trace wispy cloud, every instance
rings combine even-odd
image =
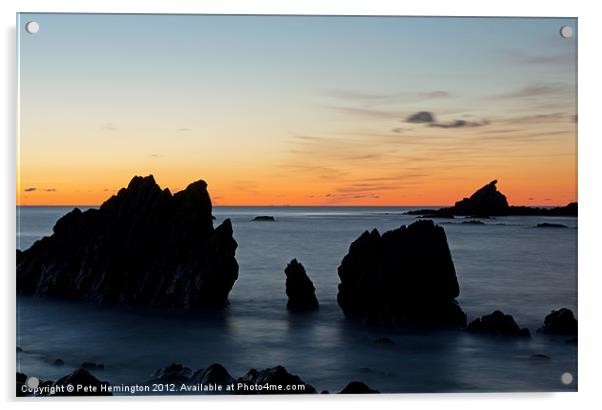
[[[54,188],[48,188],[43,190],[46,192],[56,192],[56,189]]]
[[[517,90],[491,96],[491,98],[502,99],[514,99],[538,97],[543,97],[556,96],[568,93],[571,91],[566,84],[531,84],[523,87]]]
[[[101,125],[101,129],[105,131],[116,131],[117,129],[117,127],[112,123],[108,122]]]
[[[418,112],[411,115],[406,118],[405,122],[410,123],[432,123],[435,121],[434,116],[431,112],[425,111],[420,111],[422,112]]]
[[[27,192],[33,192],[37,190],[37,188],[35,187],[28,187],[30,188],[25,188],[24,191]]]
[[[430,123],[429,125],[430,127],[447,128],[462,128],[479,127],[484,126],[489,124],[489,121],[485,120],[481,121],[454,120],[454,121],[446,123]]]

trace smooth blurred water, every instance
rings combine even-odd
[[[84,303],[49,301],[22,297],[18,298],[17,343],[25,352],[18,355],[17,370],[45,379],[60,377],[86,361],[102,362],[107,368],[95,373],[99,378],[116,383],[143,382],[153,370],[175,361],[197,370],[219,361],[235,378],[250,369],[283,365],[319,390],[339,391],[350,380],[360,380],[383,392],[510,391],[544,391],[575,390],[577,385],[577,345],[561,337],[542,336],[535,332],[551,309],[567,307],[577,314],[577,218],[547,217],[502,217],[483,221],[484,225],[462,224],[463,219],[436,220],[445,228],[462,291],[458,300],[470,320],[498,309],[513,315],[521,327],[531,328],[532,339],[511,340],[451,332],[409,333],[398,330],[369,328],[346,320],[336,302],[338,280],[337,269],[351,242],[367,229],[389,230],[416,221],[416,217],[402,214],[410,208],[340,207],[214,207],[217,225],[226,218],[232,219],[235,237],[239,245],[236,256],[240,266],[240,275],[230,294],[230,307],[220,314],[177,313],[110,307],[99,307]],[[316,287],[321,310],[312,314],[292,315],[287,312],[284,267],[293,258],[297,258],[305,267]],[[17,247],[25,249],[42,236],[49,235],[56,220],[71,209],[63,207],[19,207],[17,211]],[[560,375],[570,371],[576,379],[567,387],[560,382]],[[561,223],[570,228],[534,228],[541,222]],[[252,222],[256,215],[273,215],[277,222]],[[386,336],[394,340],[396,345],[378,345],[374,339]],[[65,360],[64,368],[50,365],[57,357]],[[533,353],[549,355],[550,360],[532,358]]]

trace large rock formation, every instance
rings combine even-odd
[[[465,198],[455,203],[450,212],[457,215],[465,215],[478,216],[482,215],[487,216],[504,215],[508,214],[509,206],[505,195],[498,191],[496,185],[498,180],[494,180],[478,190],[469,198]]]
[[[427,327],[464,327],[466,323],[466,316],[455,300],[459,293],[459,287],[454,266],[444,230],[429,220],[421,220],[410,225],[380,234],[376,229],[371,232],[366,231],[352,243],[338,270],[341,281],[337,298],[339,304],[347,317],[357,319],[370,324]]]
[[[545,317],[543,327],[537,330],[541,333],[559,335],[577,335],[578,329],[578,323],[572,311],[566,308],[561,308],[561,309],[553,311]]]
[[[319,309],[318,301],[315,295],[315,288],[312,281],[307,275],[303,265],[294,258],[287,266],[285,269],[286,278],[286,293],[289,298],[287,305],[288,310],[292,312],[299,312],[315,310]]]
[[[203,180],[192,183],[184,190],[172,195],[168,189],[162,190],[155,182],[153,176],[137,177],[97,209],[82,211],[75,209],[58,220],[51,236],[42,238],[17,256],[17,287],[19,292],[42,297],[55,297],[89,300],[100,303],[119,303],[137,305],[153,305],[187,309],[198,307],[224,307],[228,302],[228,294],[238,276],[238,265],[234,255],[237,246],[229,219],[214,229],[211,212],[212,207],[206,184]]]
[[[528,329],[524,328],[520,328],[511,315],[507,315],[500,311],[498,309],[492,313],[476,319],[468,325],[467,330],[472,333],[476,333],[503,336],[518,336],[529,337],[530,333]]]

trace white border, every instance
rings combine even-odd
[[[14,393],[15,333],[15,299],[14,290],[16,109],[15,28],[16,12],[111,12],[136,13],[313,14],[442,15],[579,17],[579,320],[580,324],[579,347],[579,393],[545,394],[448,394],[426,395],[381,395],[377,397],[274,397],[180,398],[176,400],[168,397],[95,400],[86,400],[86,407],[103,408],[108,405],[131,408],[159,408],[174,402],[177,406],[199,408],[218,405],[255,409],[274,408],[304,409],[308,406],[341,406],[356,408],[371,406],[439,409],[443,406],[452,409],[495,409],[544,407],[548,409],[556,409],[598,407],[602,401],[598,392],[601,343],[600,299],[602,270],[596,257],[602,249],[600,217],[596,211],[601,209],[600,158],[600,85],[601,61],[599,49],[601,37],[602,16],[597,12],[594,1],[499,1],[495,3],[484,1],[395,1],[373,0],[367,1],[345,0],[226,0],[218,1],[152,0],[104,0],[71,1],[65,0],[2,0],[0,4],[3,35],[1,64],[4,97],[0,103],[4,131],[2,141],[2,183],[0,254],[4,312],[5,324],[2,340],[3,362],[0,385],[3,399],[10,401]],[[47,400],[21,403],[27,407],[47,406],[60,408],[74,406],[81,407],[83,403],[70,400]]]

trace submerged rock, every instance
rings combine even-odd
[[[276,366],[276,367],[264,369],[259,371],[252,369],[243,376],[236,380],[237,385],[241,383],[242,387],[238,389],[238,393],[243,394],[310,394],[317,393],[314,387],[302,381],[298,376],[288,373],[286,369],[282,366]],[[274,389],[267,390],[263,388],[259,390],[254,386],[264,386],[265,384],[275,386],[282,386],[282,390]],[[291,386],[289,391],[286,386]],[[304,387],[299,388],[300,385]]]
[[[363,382],[356,381],[352,381],[345,386],[339,393],[342,394],[372,394],[379,393],[379,391],[372,389]]]
[[[434,327],[464,327],[466,323],[466,316],[455,300],[460,292],[455,270],[444,229],[429,220],[424,220],[381,234],[375,229],[371,232],[366,231],[352,243],[338,270],[341,281],[337,297],[338,303],[346,316],[370,324],[401,326]]]
[[[228,302],[228,294],[238,276],[238,266],[235,256],[237,246],[229,219],[214,229],[211,214],[211,203],[205,182],[201,180],[191,184],[184,190],[172,195],[168,189],[161,190],[152,176],[132,178],[127,188],[123,188],[98,208],[83,212],[76,208],[57,221],[51,236],[42,238],[17,257],[17,292],[43,297],[55,297],[90,300],[99,303],[114,303],[162,306],[186,309],[198,307],[224,307]]]
[[[272,216],[257,216],[252,220],[255,221],[275,221],[275,218]]]
[[[537,330],[539,332],[547,334],[566,335],[577,335],[578,329],[578,323],[572,311],[566,308],[561,308],[561,309],[553,311],[545,317],[543,327]]]
[[[303,265],[294,258],[287,266],[285,269],[286,279],[286,293],[289,299],[287,305],[288,310],[295,312],[309,311],[319,309],[319,304],[315,294],[315,288],[312,281],[307,275]]]
[[[73,372],[61,378],[52,384],[55,390],[53,396],[111,396],[112,393],[106,391],[107,387],[111,385],[107,382],[101,381],[84,369],[78,369]],[[76,388],[73,391],[69,392],[69,386]],[[81,385],[81,389],[77,387]]]
[[[55,359],[57,360],[54,360],[52,364],[55,366],[60,367],[60,366],[64,366],[64,364],[65,364],[63,360],[59,358]],[[81,366],[82,368],[84,367],[82,366]]]
[[[492,313],[476,319],[469,324],[467,328],[467,332],[493,335],[508,336],[520,336],[529,337],[530,333],[528,329],[524,328],[520,328],[511,315],[507,315],[500,311],[498,309]]]

